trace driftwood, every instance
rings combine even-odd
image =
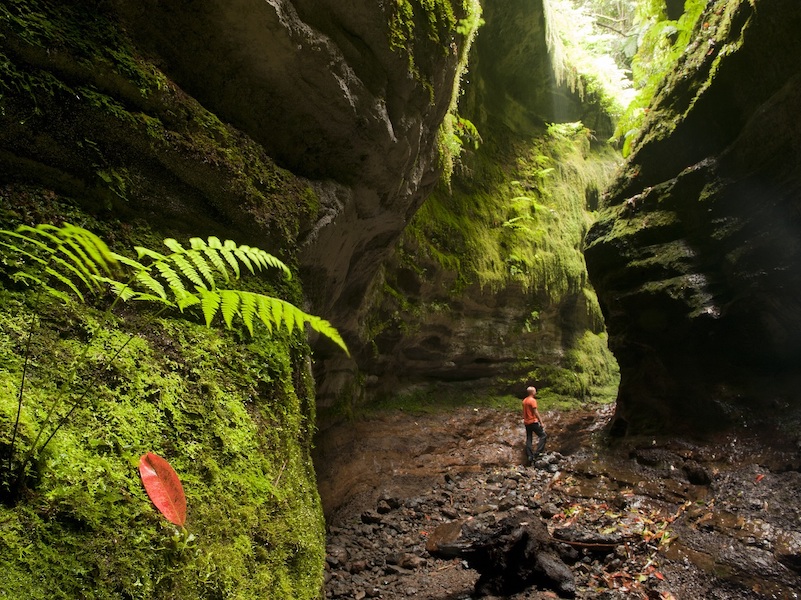
[[[557,543],[551,539],[539,516],[530,512],[521,512],[495,523],[483,522],[477,519],[464,519],[445,524],[433,531],[429,538],[426,548],[431,555],[441,558],[460,558],[480,574],[476,587],[476,595],[512,595],[533,586],[556,591],[561,597],[575,598],[575,586],[573,574],[567,565],[562,561]]]

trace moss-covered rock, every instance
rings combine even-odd
[[[801,255],[798,247],[800,182],[798,138],[799,81],[801,77],[798,61],[801,19],[793,2],[708,2],[696,25],[693,41],[655,96],[637,146],[608,190],[601,216],[588,235],[587,262],[607,320],[611,346],[621,366],[621,386],[617,409],[618,431],[683,427],[701,429],[738,425],[769,424],[777,411],[790,432],[797,408],[798,358],[801,353]]]
[[[0,508],[1,593],[14,598],[317,598],[322,581],[324,526],[309,453],[315,418],[313,386],[306,359],[308,348],[296,340],[209,330],[190,318],[150,318],[130,309],[106,322],[95,308],[59,306],[36,300],[33,295],[10,290],[0,293],[0,349],[4,367],[0,374],[0,469],[4,486]],[[188,516],[184,532],[169,524],[150,503],[135,468],[140,455],[152,451],[168,459],[179,474],[187,496]],[[54,420],[67,418],[35,461],[20,490],[14,490],[14,475],[23,455],[43,431],[38,448],[53,430]],[[26,372],[18,430],[14,436],[23,368]],[[60,397],[58,389],[76,377],[70,392]],[[54,419],[47,421],[49,406],[55,406]],[[30,350],[26,349],[30,326],[32,330]]]

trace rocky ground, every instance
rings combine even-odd
[[[577,598],[712,599],[798,599],[801,595],[801,452],[796,444],[766,450],[758,436],[724,436],[704,440],[631,438],[611,443],[602,430],[611,415],[611,406],[543,415],[549,437],[546,452],[534,467],[524,466],[523,431],[516,413],[468,408],[446,414],[389,413],[323,429],[316,444],[315,461],[328,527],[326,598],[460,600],[478,597],[474,587],[480,575],[462,558],[437,558],[429,551],[448,529],[479,526],[490,531],[506,518],[541,521],[572,574],[574,593],[542,583],[502,596],[514,600],[554,598],[573,595]]]

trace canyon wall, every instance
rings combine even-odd
[[[603,200],[606,207],[586,238],[586,261],[605,316],[613,352],[620,363],[621,379],[614,432],[670,428],[704,429],[778,422],[791,430],[798,407],[797,391],[801,378],[801,146],[798,114],[801,107],[801,68],[799,64],[801,15],[795,1],[711,2],[697,24],[692,43],[655,98],[633,152]]]

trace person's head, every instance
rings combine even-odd
[[[536,388],[533,386],[529,386],[526,391],[529,396],[534,396],[536,393]]]

